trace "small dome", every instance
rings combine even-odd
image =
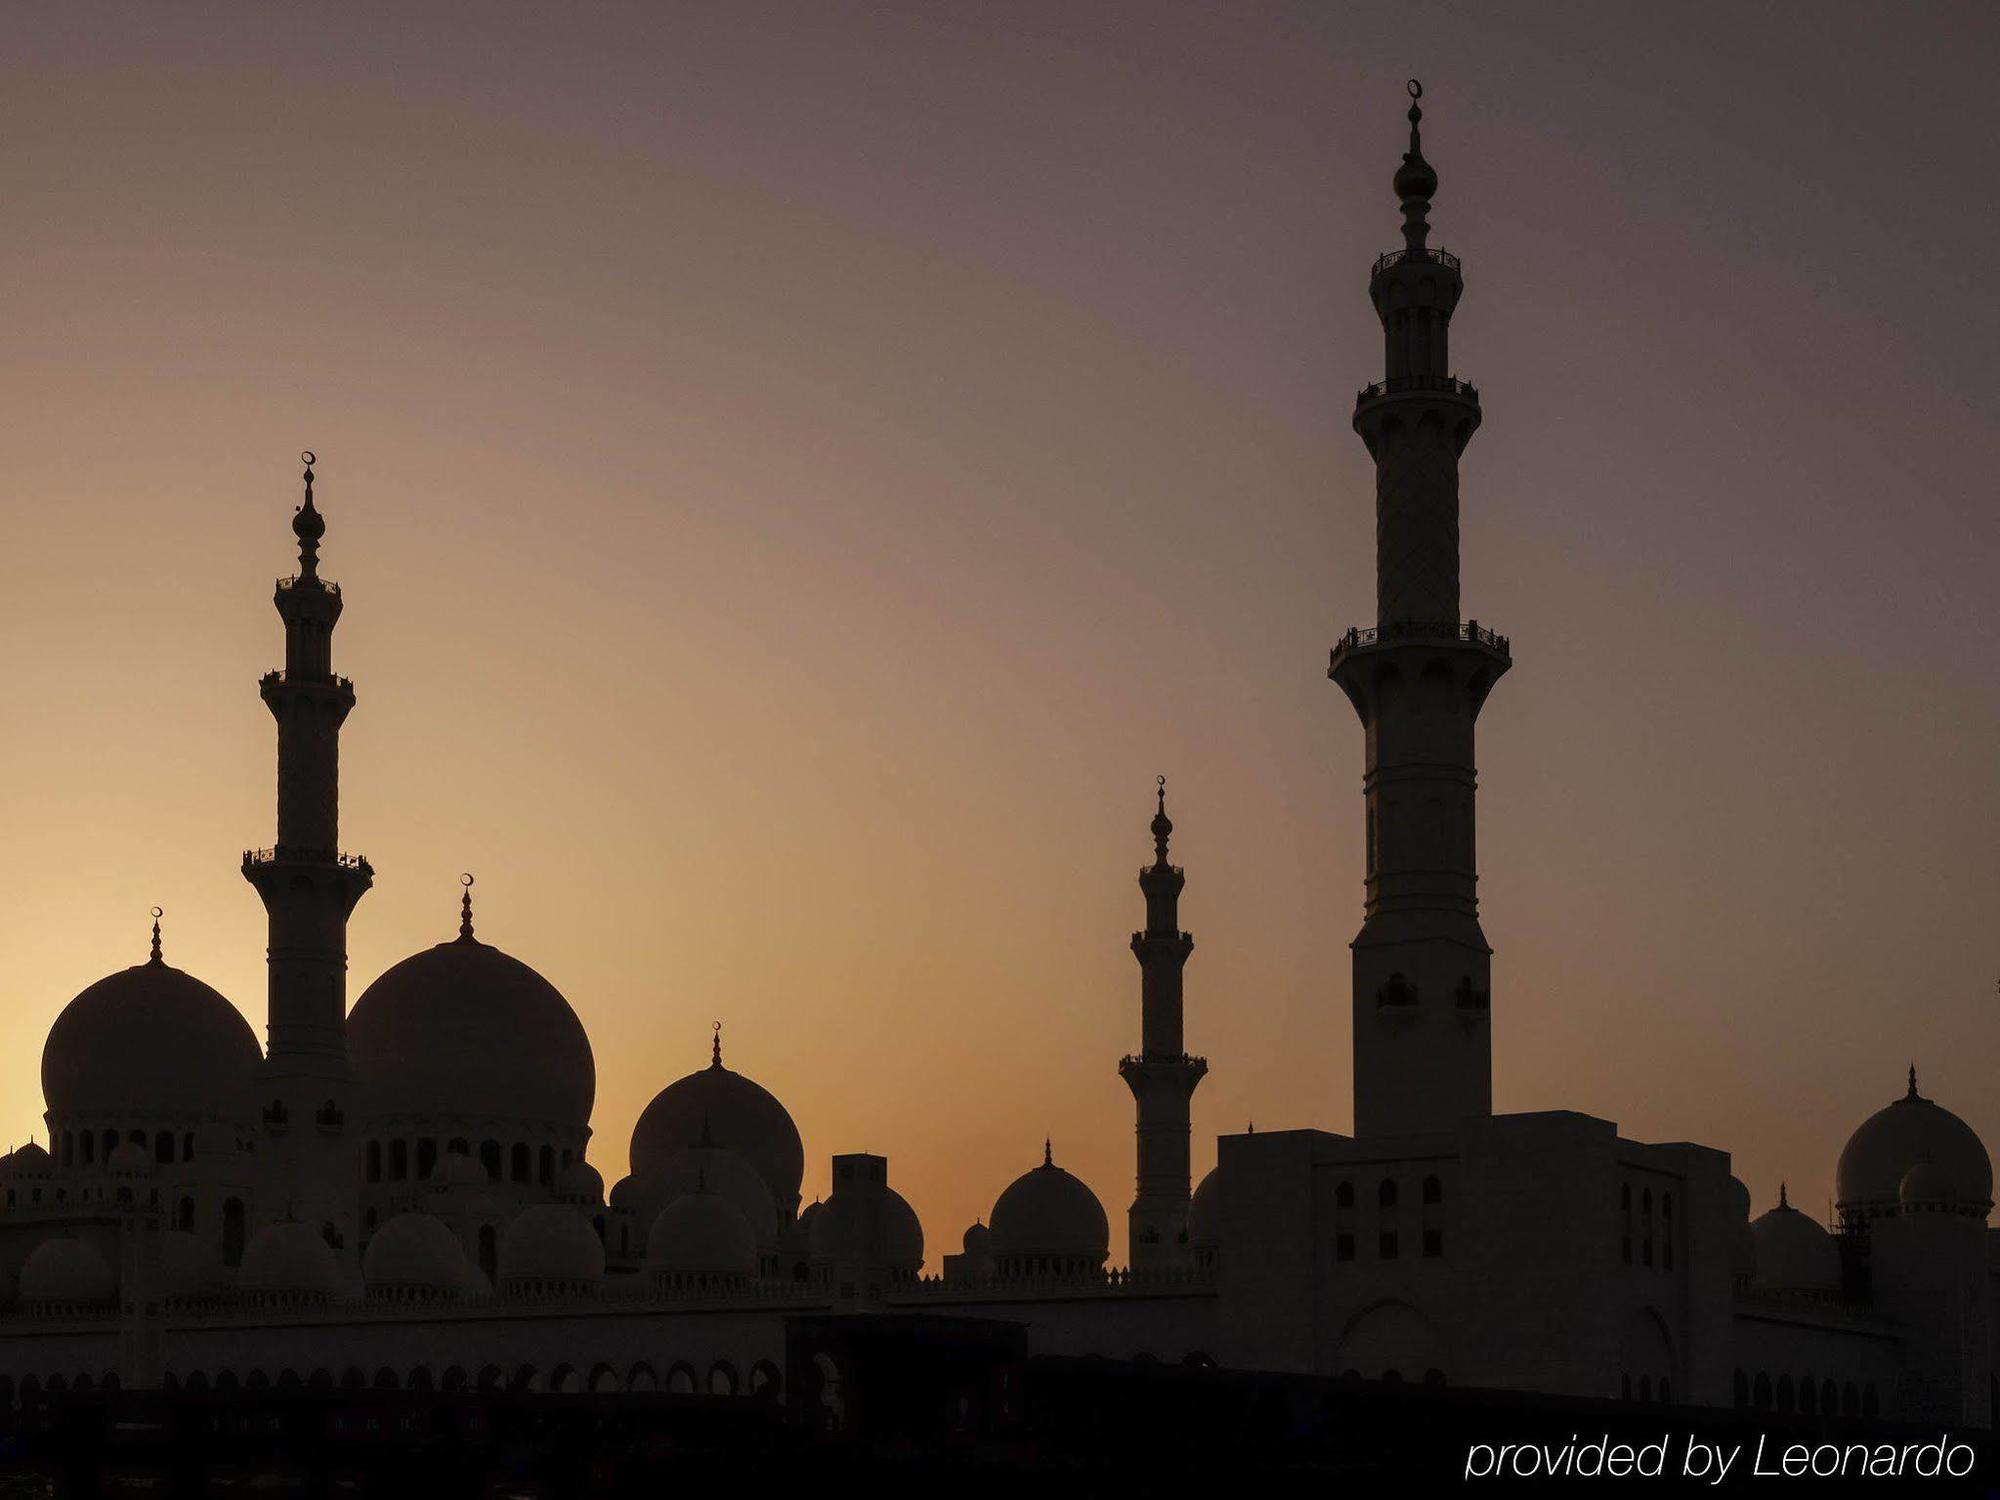
[[[237,1291],[250,1297],[277,1299],[333,1297],[339,1286],[339,1269],[333,1252],[318,1232],[299,1220],[282,1220],[258,1228],[246,1245],[236,1279]]]
[[[384,1221],[369,1241],[363,1260],[363,1279],[370,1294],[430,1296],[450,1296],[464,1289],[466,1261],[458,1239],[440,1219],[424,1212],[406,1211]]]
[[[19,1277],[19,1300],[28,1307],[96,1306],[112,1302],[115,1294],[115,1279],[105,1257],[94,1244],[76,1237],[64,1235],[45,1240],[28,1255]]]
[[[1903,1179],[1918,1164],[1932,1164],[1953,1183],[1967,1205],[1991,1205],[1993,1180],[1990,1158],[1976,1133],[1954,1114],[1917,1093],[1914,1067],[1905,1096],[1875,1113],[1856,1130],[1841,1153],[1836,1172],[1836,1204],[1843,1213],[1871,1214],[1898,1210]]]
[[[1781,1204],[1755,1219],[1750,1226],[1755,1248],[1754,1286],[1766,1290],[1792,1292],[1832,1292],[1841,1289],[1842,1272],[1838,1248],[1830,1233],[1812,1218],[1791,1207],[1781,1191]]]
[[[172,1299],[191,1299],[214,1295],[221,1289],[223,1279],[218,1257],[209,1241],[190,1232],[169,1229],[161,1237],[161,1282],[164,1295]]]
[[[1983,1210],[1983,1203],[1969,1196],[1948,1168],[1929,1162],[1922,1162],[1913,1167],[1905,1174],[1899,1187],[1899,1202],[1904,1212],[1926,1210]]]
[[[604,1186],[602,1177],[597,1168],[582,1158],[577,1158],[557,1174],[555,1186],[556,1197],[567,1202],[594,1206],[604,1201]]]
[[[1191,1196],[1187,1222],[1187,1235],[1189,1244],[1212,1248],[1216,1245],[1217,1218],[1219,1211],[1219,1187],[1216,1169],[1211,1169],[1202,1179]]]
[[[54,1116],[213,1118],[238,1119],[248,1116],[252,1086],[263,1055],[243,1014],[216,990],[164,962],[151,962],[118,972],[88,987],[67,1005],[49,1030],[42,1056],[41,1077],[47,1111]]]
[[[656,1168],[631,1178],[626,1201],[640,1222],[649,1222],[666,1205],[700,1188],[728,1199],[742,1212],[755,1233],[760,1251],[775,1247],[778,1236],[778,1212],[766,1182],[753,1165],[735,1152],[712,1146],[697,1146],[680,1150]]]
[[[498,1278],[504,1289],[543,1285],[572,1286],[601,1283],[605,1268],[605,1249],[591,1225],[574,1206],[564,1203],[542,1203],[526,1208],[511,1220],[501,1238],[498,1251]]]
[[[490,1176],[485,1166],[469,1153],[458,1151],[447,1151],[438,1156],[427,1180],[431,1185],[439,1187],[486,1186],[490,1184]]]
[[[113,1175],[145,1176],[151,1174],[154,1163],[151,1155],[144,1147],[133,1141],[127,1140],[120,1143],[110,1154],[106,1161],[106,1170]]]
[[[48,1152],[36,1142],[31,1141],[7,1155],[7,1176],[22,1178],[45,1178],[51,1175],[54,1163]]]
[[[990,1216],[994,1256],[1007,1259],[1036,1258],[1101,1265],[1108,1255],[1110,1224],[1096,1194],[1078,1178],[1054,1164],[1046,1147],[1044,1164],[1022,1175],[1001,1194]]]
[[[973,1256],[982,1256],[987,1254],[989,1249],[990,1231],[983,1221],[976,1221],[964,1231],[961,1241],[961,1249],[965,1254]]]
[[[683,1195],[665,1207],[652,1222],[647,1238],[647,1261],[662,1272],[721,1278],[749,1278],[757,1272],[758,1245],[749,1221],[731,1201],[714,1192],[700,1191]]]
[[[531,967],[472,937],[463,937],[408,957],[382,974],[363,994],[347,1019],[350,1043],[370,1116],[470,1117],[516,1120],[580,1130],[586,1126],[594,1103],[595,1065],[586,1031],[563,996]]]
[[[918,1216],[904,1198],[894,1190],[884,1186],[880,1200],[863,1195],[836,1193],[813,1218],[809,1233],[810,1256],[815,1262],[867,1264],[878,1252],[886,1269],[914,1277],[921,1269],[924,1257],[924,1236]],[[871,1229],[870,1216],[879,1201],[879,1230],[881,1237],[879,1251],[869,1243]]]
[[[670,1083],[649,1103],[633,1130],[630,1158],[633,1175],[644,1176],[682,1150],[706,1140],[742,1156],[762,1175],[776,1203],[790,1213],[797,1203],[804,1172],[804,1151],[799,1131],[782,1104],[759,1084],[721,1065],[719,1042],[711,1066]]]

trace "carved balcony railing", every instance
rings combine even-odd
[[[264,685],[283,685],[304,684],[316,686],[328,686],[351,693],[354,687],[351,679],[335,674],[313,674],[309,673],[293,674],[281,669],[275,669],[264,673],[259,682]]]
[[[276,578],[275,588],[280,591],[290,590],[299,586],[301,581],[300,575],[295,574]],[[314,587],[336,596],[341,592],[339,584],[333,581],[315,577],[311,582]]]
[[[1355,627],[1348,630],[1330,654],[1330,666],[1344,651],[1373,646],[1399,639],[1443,639],[1475,642],[1510,657],[1510,638],[1479,625],[1475,620],[1463,622],[1386,622],[1375,627]]]
[[[307,850],[281,846],[244,850],[242,858],[242,866],[248,867],[273,864],[285,861],[331,862],[340,868],[372,873],[372,867],[365,855],[341,853],[328,850]]]
[[[1460,396],[1476,402],[1478,398],[1476,387],[1471,383],[1454,376],[1422,376],[1412,375],[1388,378],[1364,387],[1357,392],[1356,405],[1389,395],[1431,391]]]
[[[1375,274],[1412,260],[1439,265],[1454,271],[1459,270],[1461,263],[1458,257],[1444,250],[1427,247],[1416,249],[1406,248],[1386,252],[1379,256],[1374,264],[1371,274]]]

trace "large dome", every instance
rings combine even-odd
[[[679,1150],[658,1167],[628,1179],[620,1197],[620,1206],[629,1209],[641,1223],[649,1223],[661,1209],[683,1196],[701,1190],[724,1197],[734,1204],[750,1223],[760,1249],[771,1250],[778,1242],[779,1216],[770,1188],[754,1166],[735,1152],[715,1146],[695,1146]]]
[[[887,1268],[915,1278],[924,1262],[924,1236],[919,1218],[912,1207],[897,1191],[884,1187],[878,1224],[882,1239],[879,1246],[868,1245],[872,1216],[868,1199],[837,1193],[822,1206],[811,1222],[808,1242],[811,1258],[817,1262],[858,1264],[867,1262],[878,1252]]]
[[[460,1242],[440,1218],[418,1211],[405,1211],[385,1221],[370,1239],[363,1258],[363,1280],[370,1294],[427,1297],[455,1295],[466,1286],[466,1260]]]
[[[1836,1172],[1836,1204],[1843,1213],[1878,1214],[1898,1211],[1903,1180],[1912,1168],[1926,1163],[1940,1169],[1940,1176],[1954,1184],[1969,1205],[1990,1204],[1993,1182],[1991,1162],[1979,1136],[1956,1115],[1918,1094],[1914,1068],[1910,1069],[1907,1095],[1873,1114],[1854,1133],[1841,1153]]]
[[[156,960],[115,973],[85,989],[66,1006],[49,1030],[42,1057],[41,1077],[46,1106],[51,1115],[239,1119],[249,1112],[252,1085],[263,1056],[248,1021],[223,995],[187,973]]]
[[[264,1225],[252,1235],[244,1251],[236,1282],[238,1291],[252,1298],[330,1298],[339,1287],[339,1271],[335,1256],[320,1234],[300,1220],[283,1220]]]
[[[635,1125],[630,1151],[632,1175],[644,1178],[679,1152],[707,1140],[746,1159],[763,1177],[779,1207],[789,1214],[795,1211],[804,1173],[804,1150],[799,1131],[782,1104],[760,1085],[722,1065],[718,1038],[710,1067],[678,1079],[655,1096]]]
[[[1842,1270],[1838,1248],[1831,1234],[1813,1219],[1790,1206],[1782,1189],[1780,1204],[1754,1220],[1749,1228],[1755,1244],[1754,1285],[1765,1290],[1792,1292],[1836,1292],[1842,1286]]]
[[[19,1300],[27,1307],[55,1307],[105,1304],[113,1300],[115,1285],[113,1275],[103,1254],[90,1241],[66,1235],[45,1240],[28,1255],[19,1277]]]
[[[1022,1175],[1001,1194],[990,1215],[991,1243],[995,1257],[1007,1260],[1036,1258],[1101,1265],[1109,1253],[1109,1224],[1104,1209],[1094,1192],[1078,1178],[1054,1164],[1046,1145],[1044,1164]]]
[[[575,1128],[586,1127],[594,1101],[594,1061],[586,1031],[563,996],[533,969],[493,947],[464,935],[396,963],[367,988],[348,1017],[350,1045],[372,1116],[415,1115],[512,1119]]]
[[[573,1288],[600,1283],[605,1275],[605,1250],[595,1231],[575,1206],[564,1203],[545,1203],[529,1206],[513,1218],[502,1235],[498,1250],[498,1278],[505,1289]]]
[[[698,1191],[684,1195],[663,1209],[652,1222],[647,1237],[647,1259],[654,1267],[669,1274],[734,1279],[754,1276],[757,1268],[757,1243],[750,1223],[736,1206],[714,1192]]]

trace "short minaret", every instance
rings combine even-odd
[[[1204,1059],[1188,1055],[1184,1049],[1183,968],[1193,948],[1193,937],[1178,926],[1177,902],[1185,883],[1184,871],[1168,863],[1168,842],[1174,826],[1164,810],[1165,776],[1158,779],[1158,808],[1151,825],[1156,851],[1155,863],[1141,870],[1138,881],[1147,901],[1146,928],[1132,935],[1131,948],[1142,968],[1142,1051],[1120,1059],[1120,1073],[1132,1091],[1137,1105],[1137,1191],[1128,1215],[1130,1264],[1138,1270],[1177,1263],[1188,1256],[1185,1235],[1190,1196],[1190,1100],[1208,1067]]]
[[[346,923],[352,909],[373,881],[367,860],[338,852],[338,734],[355,701],[352,683],[332,673],[331,636],[343,608],[339,586],[319,577],[317,552],[326,524],[313,503],[313,454],[306,453],[303,499],[291,526],[299,541],[299,572],[276,584],[275,605],[285,626],[285,666],[261,678],[260,694],[276,720],[278,735],[277,839],[273,848],[245,852],[242,871],[264,901],[268,916],[268,1044],[261,1104],[276,1203],[262,1206],[267,1219],[286,1201],[296,1205],[298,1217],[331,1229],[346,1254],[352,1254],[353,1172],[344,1138],[352,1081],[346,1041]]]
[[[1463,288],[1458,258],[1426,244],[1437,175],[1423,156],[1419,134],[1421,87],[1411,81],[1410,145],[1393,180],[1404,218],[1404,247],[1382,255],[1374,264],[1369,291],[1385,333],[1385,378],[1359,392],[1353,422],[1376,464],[1377,620],[1373,627],[1351,629],[1332,653],[1329,674],[1348,695],[1365,729],[1366,916],[1353,948],[1354,1130],[1361,1137],[1441,1130],[1491,1111],[1490,952],[1478,919],[1476,886],[1474,722],[1494,682],[1512,664],[1506,639],[1459,617],[1458,458],[1482,419],[1477,392],[1451,373],[1447,328]]]

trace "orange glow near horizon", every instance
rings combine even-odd
[[[1223,1132],[1349,1125],[1348,948],[1361,916],[1361,733],[1323,668],[1329,643],[1373,612],[1372,472],[1344,412],[1382,360],[1365,277],[1395,235],[1404,76],[1422,71],[1437,242],[1466,257],[1453,352],[1487,409],[1463,464],[1465,611],[1512,636],[1516,664],[1481,718],[1480,873],[1494,967],[1495,1107],[1590,1111],[1635,1136],[1729,1149],[1757,1200],[1821,1208],[1844,1137],[1918,1066],[1923,1089],[2000,1143],[1993,903],[2000,695],[1992,668],[1991,339],[2000,297],[1977,276],[1912,277],[1911,246],[1987,242],[1991,46],[1858,8],[1819,28],[1733,12],[1730,57],[1668,15],[1433,16],[1413,65],[1410,6],[641,8],[591,19],[495,6],[475,47],[443,9],[361,5],[327,16],[246,6],[207,28],[66,7],[0,21],[9,339],[0,352],[0,624],[7,857],[0,865],[0,1127],[39,1132],[41,1039],[73,993],[145,954],[152,904],[164,906],[166,958],[220,988],[263,1030],[264,914],[236,861],[273,835],[274,733],[255,686],[282,648],[269,582],[292,568],[298,449],[317,450],[324,572],[346,590],[334,657],[360,699],[343,735],[342,839],[378,872],[350,927],[350,1002],[393,961],[456,933],[459,871],[475,872],[478,931],[561,988],[590,1030],[599,1076],[591,1158],[615,1181],[637,1113],[724,1029],[725,1059],[783,1099],[806,1138],[810,1200],[836,1151],[877,1150],[925,1223],[929,1271],[1050,1138],[1104,1201],[1122,1262],[1134,1111],[1116,1062],[1138,1042],[1137,889],[1160,772],[1188,885],[1187,1045],[1211,1064],[1194,1100],[1196,1173]]]

